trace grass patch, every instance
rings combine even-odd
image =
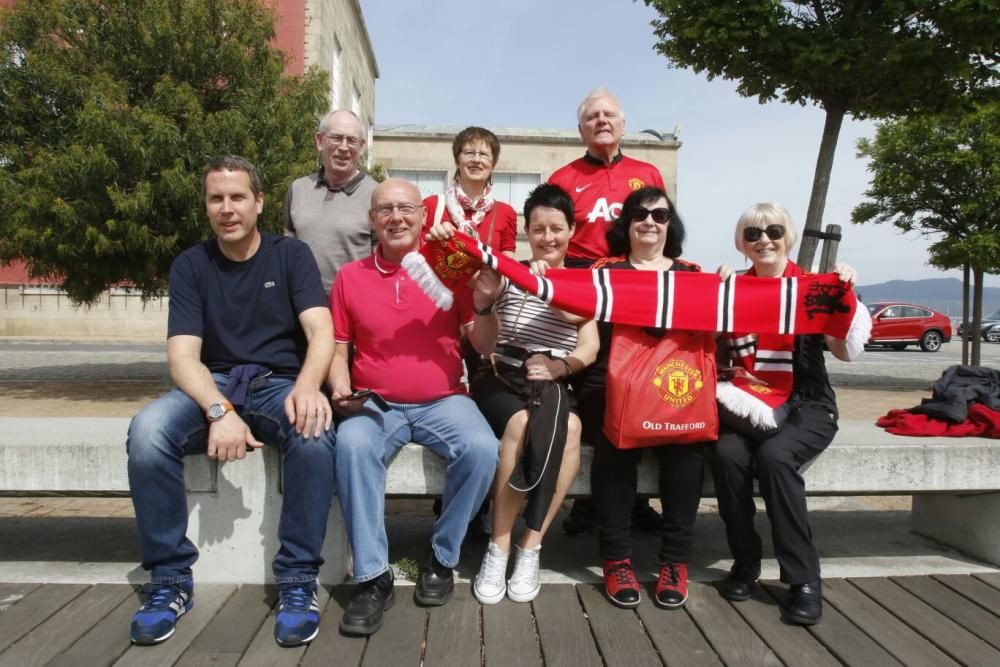
[[[415,583],[419,577],[420,567],[417,561],[412,558],[404,557],[398,560],[395,564],[396,570],[406,579]]]

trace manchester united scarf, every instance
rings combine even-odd
[[[720,405],[720,419],[731,428],[759,440],[779,428],[789,413],[787,402],[794,387],[793,364],[795,336],[765,331],[751,334],[726,334],[733,371],[729,379],[717,385],[717,398]],[[780,279],[798,277],[807,275],[796,265],[789,260]],[[752,267],[745,275],[756,276]]]
[[[778,279],[735,275],[724,281],[714,273],[601,269],[550,269],[542,277],[531,272],[529,268],[496,252],[483,243],[459,233],[447,241],[432,241],[403,259],[403,268],[441,308],[451,308],[452,289],[466,284],[483,265],[493,268],[520,288],[559,309],[599,321],[649,327],[729,333],[752,332],[784,335],[827,334],[842,339],[863,336],[860,345],[867,341],[868,331],[860,331],[848,338],[856,314],[863,311],[849,285],[841,282],[835,274],[806,274]]]

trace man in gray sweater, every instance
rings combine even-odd
[[[284,219],[285,235],[300,239],[310,247],[317,261],[325,290],[329,294],[338,269],[346,263],[369,256],[375,243],[368,216],[371,195],[377,185],[373,179],[358,168],[358,161],[366,143],[364,129],[359,118],[348,109],[329,112],[320,122],[315,138],[321,161],[320,171],[295,180],[290,186],[285,200]]]

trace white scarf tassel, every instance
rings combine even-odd
[[[865,344],[869,341],[871,335],[872,323],[870,314],[866,306],[859,301],[856,306],[852,321],[845,339],[847,355],[850,361],[854,361],[863,353]]]
[[[737,388],[727,381],[717,383],[716,400],[735,415],[749,419],[750,423],[755,427],[776,429],[778,425],[774,418],[773,409],[745,392]]]
[[[446,311],[451,309],[454,301],[453,293],[444,285],[432,269],[424,256],[418,251],[413,251],[406,254],[403,258],[401,264],[403,268],[425,294],[441,309]]]

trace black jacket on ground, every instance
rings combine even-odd
[[[962,365],[954,365],[945,370],[940,378],[934,383],[932,399],[923,399],[922,404],[913,408],[909,411],[916,414],[924,414],[933,418],[958,423],[966,421],[969,407],[973,402],[979,402],[993,410],[1000,410],[1000,371],[985,367]]]

